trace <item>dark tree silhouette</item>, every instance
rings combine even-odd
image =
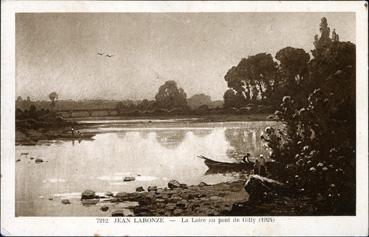
[[[49,94],[49,98],[51,101],[51,108],[53,109],[55,106],[55,102],[58,98],[58,94],[55,92],[53,92]]]
[[[171,80],[165,82],[164,85],[160,86],[159,90],[155,97],[155,99],[159,108],[171,109],[176,108],[183,108],[181,109],[187,108],[187,105],[186,94],[182,88],[178,88],[176,82]]]
[[[304,92],[303,88],[306,84],[308,79],[308,65],[310,58],[309,54],[304,51],[303,49],[299,49],[290,47],[286,47],[278,51],[275,57],[280,63],[279,68],[279,78],[283,79],[278,81],[278,88],[283,90],[283,94],[287,95],[292,95],[293,92],[294,99],[300,101],[306,98],[306,93],[296,93],[299,91]]]
[[[239,93],[232,89],[228,89],[224,94],[223,99],[224,97],[224,107],[227,108],[233,108],[231,107],[239,108],[246,103],[246,100],[243,94]]]
[[[234,90],[240,100],[239,104],[245,105],[251,101],[255,102],[259,100],[265,101],[270,98],[273,91],[273,87],[275,79],[277,68],[277,63],[273,61],[271,54],[261,53],[256,55],[243,58],[238,65],[231,68],[226,74],[224,79],[227,81],[228,87]]]

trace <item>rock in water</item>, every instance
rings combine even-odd
[[[103,206],[99,209],[102,209],[100,210],[105,212],[110,208],[108,206]]]
[[[168,188],[172,189],[177,188],[179,188],[181,185],[178,181],[174,180],[170,180],[172,181],[168,182]]]
[[[135,181],[135,177],[125,177],[123,180],[124,182]]]
[[[70,204],[70,201],[67,199],[63,199],[60,201],[64,204]]]
[[[187,184],[180,184],[180,188],[184,189],[188,189],[188,188]]]
[[[95,197],[95,191],[90,190],[86,190],[82,193],[81,200],[86,199],[94,199]]]
[[[110,197],[114,196],[113,193],[108,191],[109,192],[107,192],[104,194],[108,197]]]
[[[88,206],[90,205],[94,205],[98,203],[99,201],[99,199],[83,199],[82,201],[82,205]]]
[[[141,192],[145,191],[143,187],[141,186],[136,188],[136,192]]]
[[[17,158],[16,162],[20,162],[22,160],[18,159]]]
[[[274,194],[275,193],[279,194],[279,193],[283,192],[284,186],[283,184],[275,180],[264,177],[257,175],[250,175],[244,187],[245,191],[249,194],[249,200],[252,201],[258,200],[262,200],[264,196],[264,193],[268,193],[270,192]]]
[[[48,200],[52,201],[53,199],[53,197],[49,197]]]
[[[198,186],[201,187],[206,186],[210,186],[208,184],[204,182],[200,182]]]
[[[155,191],[153,192],[157,191],[157,186],[149,186],[148,189],[149,193],[151,191]]]
[[[44,161],[41,159],[37,158],[35,161],[35,163],[42,163]]]

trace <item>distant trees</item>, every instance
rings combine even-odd
[[[177,84],[175,81],[171,80],[170,81],[166,81],[162,86],[160,86],[159,90],[155,97],[156,102],[158,107],[161,108],[170,109],[179,108],[183,109],[187,108],[187,105],[186,94],[182,88],[178,88]]]
[[[211,106],[212,102],[211,97],[207,95],[203,94],[196,94],[187,99],[188,106],[192,109],[196,109],[203,105]]]
[[[49,98],[51,101],[51,109],[54,109],[55,105],[55,100],[58,99],[58,94],[56,92],[52,92],[49,94]]]

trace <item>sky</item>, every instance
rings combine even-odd
[[[281,49],[288,46],[304,49],[309,52],[313,47],[314,35],[319,33],[320,19],[325,16],[331,29],[335,28],[340,37],[340,41],[350,41],[355,43],[355,13],[16,13],[16,95],[24,97],[30,96],[32,100],[47,100],[49,93],[54,91],[59,94],[59,99],[112,99],[116,100],[131,99],[154,99],[159,87],[167,80],[175,80],[185,91],[188,97],[200,93],[210,95],[213,100],[222,99],[227,86],[224,77],[229,68],[238,64],[241,59],[258,53],[266,52],[274,56]],[[114,56],[108,58],[106,54]]]

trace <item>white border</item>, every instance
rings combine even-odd
[[[1,235],[76,235],[210,235],[312,235],[368,235],[368,103],[368,51],[367,47],[368,39],[368,14],[363,2],[218,2],[110,2],[96,1],[92,2],[58,1],[51,2],[47,1],[3,1],[1,7],[1,169]],[[356,12],[357,79],[357,205],[357,217],[275,217],[276,222],[272,224],[258,224],[254,225],[245,223],[213,224],[197,224],[191,223],[187,224],[167,221],[163,224],[96,224],[96,218],[68,217],[61,218],[57,217],[14,217],[15,209],[14,201],[15,195],[15,164],[14,160],[15,150],[14,112],[15,86],[15,12],[308,12]]]

